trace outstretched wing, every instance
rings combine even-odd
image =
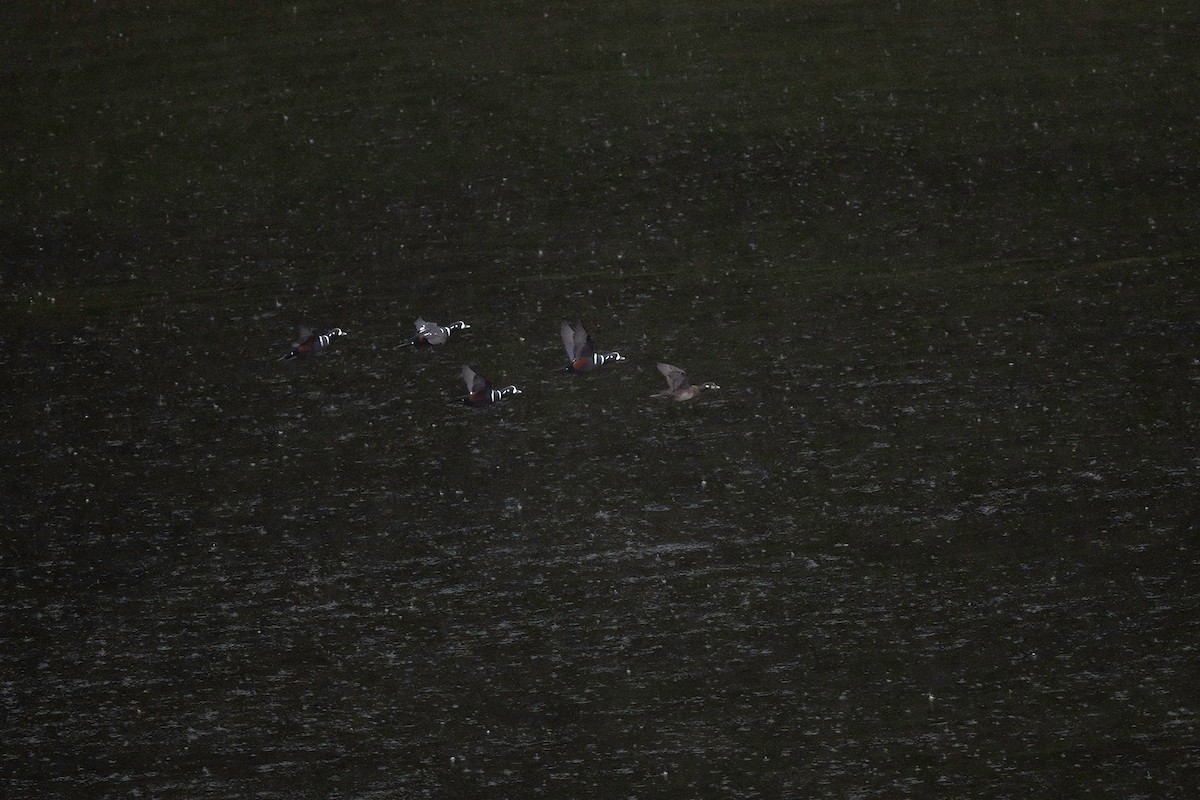
[[[426,342],[433,345],[444,344],[447,340],[449,335],[447,329],[435,323],[426,323],[427,326],[423,332]]]
[[[674,391],[678,391],[689,385],[689,380],[686,372],[677,367],[663,363],[658,363],[657,368],[667,380],[669,390]]]
[[[569,361],[574,361],[580,358],[590,358],[595,350],[594,343],[591,336],[581,322],[577,323],[573,326],[564,320],[561,325],[560,330]]]
[[[577,325],[575,333],[576,353],[576,357],[582,357],[588,359],[594,354],[595,350],[594,342],[590,334],[580,322]]]
[[[473,394],[476,392],[490,389],[490,383],[481,376],[476,373],[468,366],[463,366],[461,370],[461,374],[467,387],[468,393]]]
[[[568,360],[573,361],[577,357],[576,332],[569,322],[563,321],[560,327],[560,331],[564,346],[567,354]]]

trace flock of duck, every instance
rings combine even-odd
[[[573,324],[563,321],[560,330],[568,361],[562,371],[574,374],[587,373],[605,364],[627,360],[618,352],[597,352],[593,339],[582,323]],[[522,393],[514,384],[497,389],[485,378],[468,366],[463,366],[460,371],[469,392],[461,401],[472,407],[484,407]],[[692,384],[684,370],[666,363],[658,363],[657,368],[667,381],[667,388],[653,395],[681,401],[692,400],[705,390],[720,388],[714,383]],[[453,332],[471,328],[466,322],[458,321],[444,326],[418,318],[415,322],[416,333],[398,347],[424,348],[445,344]],[[315,355],[329,346],[333,340],[348,334],[337,327],[321,334],[302,327],[299,338],[279,360],[287,360]]]

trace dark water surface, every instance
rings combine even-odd
[[[1200,374],[1200,11],[1190,2],[964,2],[283,4],[202,3],[5,5],[0,11],[4,156],[0,177],[1,361],[6,380],[0,597],[0,771],[8,797],[1191,797],[1200,779],[1197,445]],[[629,361],[579,378],[561,373],[560,319],[580,319]],[[687,405],[653,399],[661,359],[723,387]],[[459,405],[463,362],[524,394],[480,413]],[[473,324],[434,352],[395,350],[417,317]],[[349,331],[317,359],[277,363],[301,323]]]

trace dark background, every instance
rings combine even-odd
[[[6,378],[0,594],[0,770],[12,797],[1189,797],[1198,781],[1196,466],[1200,265],[1200,15],[1191,2],[254,3],[15,3],[1,9],[0,363]],[[556,330],[575,318],[629,361],[580,378],[552,371],[566,362]],[[463,362],[524,394],[482,413],[459,406]],[[662,359],[723,387],[687,405],[654,400]],[[434,352],[396,351],[417,317],[473,325]],[[277,363],[303,324],[350,332],[316,359]]]

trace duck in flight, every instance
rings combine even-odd
[[[333,339],[347,334],[339,328],[334,328],[324,333],[316,333],[308,327],[301,327],[298,340],[292,344],[290,351],[277,360],[287,360],[314,355],[329,346]]]
[[[668,388],[655,394],[654,396],[670,398],[679,401],[686,401],[695,398],[705,390],[721,388],[716,384],[709,382],[697,385],[691,383],[685,371],[677,367],[663,363],[658,363],[657,367],[666,379]]]
[[[402,348],[410,346],[420,348],[444,344],[450,337],[452,332],[456,330],[464,330],[470,327],[466,322],[460,320],[445,326],[418,318],[415,322],[416,333],[405,342],[398,347]]]
[[[461,373],[468,390],[467,396],[463,398],[463,402],[473,407],[484,407],[521,393],[515,385],[510,385],[500,389],[494,389],[489,381],[477,373],[470,366],[462,366]]]
[[[575,374],[588,372],[606,363],[626,360],[619,352],[597,353],[593,339],[581,322],[573,326],[564,320],[561,324],[560,331],[569,362],[562,370]]]

